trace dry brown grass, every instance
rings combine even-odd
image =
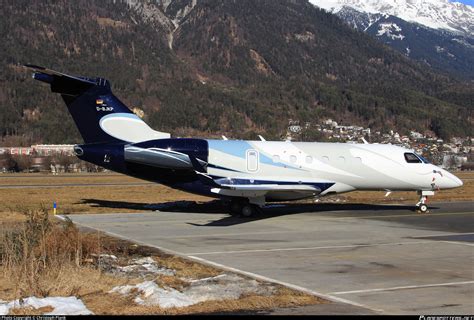
[[[152,256],[158,264],[176,271],[176,276],[147,276],[163,287],[171,287],[179,290],[189,284],[182,278],[198,279],[219,275],[223,271],[218,269],[164,253],[155,248],[141,246],[97,232],[86,232],[78,230],[70,221],[60,222],[52,221],[45,210],[25,210],[23,222],[9,223],[8,228],[0,230],[0,299],[9,301],[32,296],[42,297],[51,296],[75,296],[82,300],[89,310],[97,314],[178,314],[228,312],[243,310],[255,310],[323,303],[324,301],[313,296],[277,285],[277,292],[271,296],[248,295],[236,300],[210,301],[184,308],[165,309],[138,305],[133,301],[133,297],[108,293],[113,287],[141,283],[144,278],[136,276],[129,277],[110,274],[100,270],[97,263],[91,264],[92,258],[102,253],[114,254],[128,261],[133,257]],[[35,315],[50,311],[51,308],[34,309],[28,308],[17,308],[10,311],[11,315]]]
[[[0,185],[3,186],[7,185],[11,186],[26,185],[49,185],[70,184],[75,183],[79,184],[102,183],[119,184],[136,183],[143,184],[148,182],[143,180],[120,174],[114,173],[72,173],[55,175],[48,173],[13,173],[9,174],[0,174]]]
[[[42,315],[48,312],[50,312],[54,310],[51,306],[48,306],[37,309],[31,308],[32,307],[17,308],[11,309],[9,313],[11,315]]]
[[[78,213],[142,212],[150,210],[146,205],[183,200],[194,201],[209,201],[209,198],[199,196],[175,190],[159,184],[151,184],[136,186],[126,184],[145,183],[145,181],[118,174],[102,174],[92,175],[72,174],[55,176],[44,174],[31,174],[31,179],[28,174],[19,175],[23,178],[18,178],[13,174],[0,175],[0,185],[65,185],[64,187],[0,188],[0,221],[5,221],[8,212],[10,215],[8,219],[21,218],[21,215],[12,215],[21,211],[25,208],[36,208],[42,204],[52,212],[52,203],[57,202],[59,214]],[[104,183],[124,184],[117,186],[68,186],[72,184],[102,184]]]
[[[4,297],[12,300],[23,297],[32,296],[42,297],[58,295],[68,296],[82,294],[84,289],[96,287],[97,281],[102,275],[99,270],[93,269],[85,266],[84,261],[106,250],[96,235],[91,233],[81,233],[70,221],[62,222],[51,222],[45,209],[24,211],[26,217],[24,222],[12,225],[7,229],[2,229],[0,236],[0,271],[2,275],[0,282],[2,284],[0,294]],[[104,276],[107,284],[112,280]]]
[[[210,266],[198,263],[190,260],[186,260],[182,258],[175,256],[170,256],[164,260],[162,257],[155,257],[156,260],[160,262],[160,264],[170,269],[177,270],[177,276],[185,278],[192,278],[196,279],[217,276],[223,271]]]

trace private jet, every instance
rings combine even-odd
[[[433,196],[437,190],[461,187],[463,182],[451,173],[432,164],[412,150],[397,146],[385,144],[301,142],[285,141],[267,141],[262,137],[255,141],[229,140],[225,137],[221,140],[194,138],[172,138],[170,134],[154,130],[128,108],[112,93],[110,82],[105,79],[69,75],[34,65],[25,65],[33,71],[32,78],[49,84],[51,91],[61,95],[84,141],[74,146],[74,151],[78,158],[113,171],[164,185],[191,193],[218,198],[228,203],[230,213],[248,217],[259,212],[267,202],[288,201],[339,194],[357,190],[368,191],[413,191],[418,193],[419,199],[415,206],[420,212],[427,212],[427,196]]]

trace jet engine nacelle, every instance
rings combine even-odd
[[[207,166],[208,156],[208,144],[206,140],[198,139],[184,139],[161,139],[148,141],[126,145],[124,147],[124,158],[126,162],[142,164],[165,169],[182,170],[193,170],[193,166],[190,157],[196,158],[203,166]]]

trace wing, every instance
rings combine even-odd
[[[215,186],[211,189],[211,192],[221,195],[236,197],[246,197],[250,198],[263,196],[277,200],[304,198],[314,196],[320,193],[321,189],[313,185],[299,184],[277,183],[279,182],[257,184],[253,183],[243,184],[244,183],[234,184],[221,184],[214,179]]]
[[[269,184],[249,185],[242,184],[238,185],[222,185],[212,188],[211,191],[216,194],[234,197],[248,197],[246,198],[264,197],[275,200],[287,200],[300,199],[314,196],[320,193],[322,191],[317,187],[307,185],[291,184]]]
[[[264,196],[270,198],[281,200],[310,197],[321,193],[321,188],[314,184],[310,183],[294,183],[283,181],[271,181],[265,180],[263,176],[258,180],[249,179],[248,177],[236,178],[227,178],[215,179],[208,175],[202,165],[198,162],[196,158],[190,157],[191,162],[194,168],[195,172],[199,177],[202,182],[212,187],[211,192],[221,195],[236,197],[246,197],[251,198]]]

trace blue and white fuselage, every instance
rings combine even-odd
[[[29,66],[35,69],[34,78],[52,85],[50,90],[61,94],[85,142],[75,147],[76,154],[79,158],[118,172],[163,184],[185,191],[230,200],[234,210],[248,216],[258,206],[262,206],[268,201],[283,201],[348,192],[356,190],[417,191],[421,197],[418,206],[426,212],[425,200],[427,195],[433,195],[435,190],[459,187],[463,182],[448,172],[428,162],[411,150],[391,145],[376,144],[320,143],[313,142],[217,140],[187,138],[171,138],[169,134],[153,130],[113,95],[108,81],[100,78],[95,79],[71,76],[35,66]]]

